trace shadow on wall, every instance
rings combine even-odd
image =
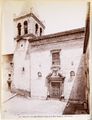
[[[67,104],[64,110],[63,114],[87,114],[88,113],[87,110],[88,112],[87,107],[87,103],[85,101],[85,86],[86,86],[84,78],[84,56],[82,55],[78,68],[76,76],[73,87],[71,91],[69,99]]]

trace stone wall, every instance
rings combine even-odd
[[[29,62],[28,55],[27,56],[29,42],[26,40],[27,41],[23,40],[19,42],[18,43],[16,47],[16,49],[14,55],[14,78],[13,83],[16,89],[20,89],[28,91],[30,91],[30,66]]]
[[[84,77],[86,85],[85,88],[85,98],[87,105],[87,107],[86,108],[88,113],[89,113],[90,105],[90,82],[89,69],[90,69],[89,66],[89,57],[90,59],[89,52],[89,45],[88,47],[85,54],[84,55]]]
[[[8,87],[7,81],[9,78],[9,74],[11,74],[10,78],[12,82],[13,80],[13,64],[14,66],[13,59],[13,54],[9,54],[7,55],[3,55],[2,58],[2,65],[4,66],[2,66],[3,80],[3,86],[7,91]]]
[[[68,102],[64,110],[63,114],[80,114],[78,113],[82,114],[81,113],[83,114],[88,113],[87,103],[88,101],[87,102],[88,97],[87,99],[89,93],[88,90],[89,87],[86,86],[88,86],[87,83],[88,82],[86,77],[85,74],[85,64],[84,66],[85,59],[85,55],[83,55],[85,54],[81,55],[80,63],[79,63],[75,79],[72,89],[70,95]]]

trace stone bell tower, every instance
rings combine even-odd
[[[38,18],[38,17],[34,15],[35,14],[31,12],[29,13],[28,13],[24,15],[22,15],[18,17],[14,18],[15,26],[15,43],[16,43],[14,55],[14,78],[13,82],[14,86],[14,91],[18,91],[16,92],[25,94],[28,93],[31,97],[30,88],[31,90],[30,83],[30,54],[29,49],[30,51],[30,45],[29,41],[30,37],[31,39],[36,37],[41,36],[43,35],[45,26],[43,24]]]
[[[15,31],[16,35],[15,33],[15,38],[21,36],[23,37],[28,36],[32,37],[36,36],[40,36],[43,35],[45,27],[41,21],[42,20],[38,20],[40,19],[35,15],[33,14],[35,13],[32,12],[28,13],[24,15],[22,15],[18,17],[14,18],[15,26]]]

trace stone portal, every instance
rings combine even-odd
[[[65,77],[61,76],[63,75],[61,74],[57,71],[54,71],[48,75],[47,78],[48,89],[48,93],[47,98],[56,98],[61,99],[63,94],[61,93],[63,93],[64,81]]]

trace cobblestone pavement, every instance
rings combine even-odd
[[[3,104],[4,106],[2,117],[4,117],[4,116],[8,118],[8,117],[13,116],[13,117],[16,116],[14,117],[33,116],[61,116],[65,107],[66,103],[67,102],[61,101],[57,100],[59,99],[54,100],[53,98],[53,100],[49,100],[31,99],[24,98],[24,97],[17,96],[13,98],[7,102]]]

